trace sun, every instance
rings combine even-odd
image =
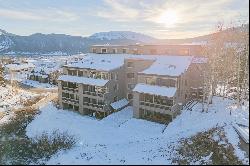
[[[166,27],[173,26],[177,23],[178,19],[178,16],[176,12],[172,10],[168,10],[164,12],[159,16],[158,21],[160,23],[164,24]]]

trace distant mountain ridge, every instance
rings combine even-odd
[[[92,39],[109,40],[111,40],[126,39],[133,40],[143,42],[150,42],[158,40],[158,39],[139,33],[128,31],[111,31],[109,32],[102,32],[96,33],[90,36],[89,38]]]
[[[0,54],[11,54],[16,55],[21,54],[32,55],[36,54],[59,55],[67,55],[88,52],[91,45],[102,44],[107,44],[126,45],[139,43],[142,44],[172,44],[191,43],[206,42],[211,38],[211,34],[206,35],[192,38],[182,39],[157,39],[150,36],[139,33],[128,31],[118,31],[102,32],[96,33],[88,37],[74,36],[62,34],[47,34],[37,33],[27,36],[23,36],[12,34],[0,29]],[[247,24],[244,28],[249,31],[249,25]],[[226,31],[221,32],[222,33]]]

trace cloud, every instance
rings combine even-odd
[[[132,19],[136,19],[138,16],[139,12],[138,10],[127,6],[124,2],[126,2],[127,1],[115,0],[104,0],[105,7],[103,7],[99,8],[97,12],[94,14],[100,17],[109,19],[113,19],[116,21],[131,21]]]
[[[45,8],[47,9],[31,10],[23,10],[5,9],[0,9],[0,17],[9,19],[33,21],[48,21],[65,22],[65,20],[70,21],[74,21],[78,19],[79,18],[78,15],[75,14],[67,11],[61,10],[54,8]]]
[[[191,0],[187,1],[179,0],[167,0],[169,1],[161,0],[104,0],[105,7],[100,8],[96,16],[108,19],[112,21],[122,22],[142,24],[148,24],[154,25],[161,26],[160,31],[154,30],[158,33],[161,32],[162,34],[165,32],[175,32],[177,38],[185,33],[186,31],[189,36],[192,32],[199,31],[201,35],[202,33],[214,30],[215,25],[220,21],[225,23],[227,26],[231,21],[240,20],[238,19],[248,20],[249,10],[248,6],[250,1],[246,0],[213,0],[209,1],[199,0]],[[174,25],[167,23],[167,20],[161,20],[163,14],[169,11],[175,12],[178,18],[174,21]],[[171,19],[169,22],[173,22]],[[144,32],[146,31],[144,28]]]

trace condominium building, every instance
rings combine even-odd
[[[201,95],[199,90],[202,86],[202,71],[207,59],[190,56],[177,56],[145,55],[123,54],[107,54],[103,55],[95,54],[87,54],[85,58],[79,62],[66,65],[63,68],[63,74],[59,78],[59,102],[61,107],[65,109],[71,109],[84,114],[94,115],[98,117],[103,117],[108,115],[118,108],[119,103],[130,103],[134,108],[134,118],[141,118],[164,123],[175,117],[179,112],[183,104],[193,98],[197,98]]]
[[[200,44],[143,44],[145,45],[139,44],[135,44],[137,45],[95,45],[91,46],[90,51],[91,53],[106,54],[132,54],[151,55],[176,55],[197,56],[201,56],[203,53],[203,46]]]
[[[191,88],[196,89],[202,87],[202,76],[201,78],[202,70],[200,67],[199,69],[192,67],[197,65],[193,57],[187,56],[168,56],[160,59],[160,57],[148,68],[138,73],[138,78],[137,83],[133,91],[133,97],[134,117],[141,118],[164,123],[171,121],[175,117],[179,114],[183,104],[195,97],[197,100],[196,96],[192,96],[193,92]],[[198,64],[202,64],[201,62]]]
[[[71,109],[79,112],[83,114],[95,115],[98,117],[103,117],[111,113],[112,111],[110,104],[120,99],[124,95],[121,87],[119,87],[124,85],[123,78],[124,76],[123,63],[121,60],[113,59],[108,57],[104,58],[90,56],[79,62],[63,66],[63,74],[58,78],[59,96],[59,103],[62,108],[67,109]]]

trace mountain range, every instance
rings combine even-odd
[[[211,39],[212,34],[192,38],[180,39],[157,39],[153,37],[139,33],[128,31],[118,31],[102,32],[96,33],[88,37],[74,36],[62,34],[47,34],[37,33],[27,36],[23,36],[12,34],[0,29],[0,54],[23,55],[67,55],[88,52],[91,45],[100,44],[109,44],[124,45],[140,43],[141,44],[173,44],[188,43],[205,42]],[[249,31],[249,24],[243,27],[244,29]],[[225,30],[219,34],[224,33],[229,30]]]

